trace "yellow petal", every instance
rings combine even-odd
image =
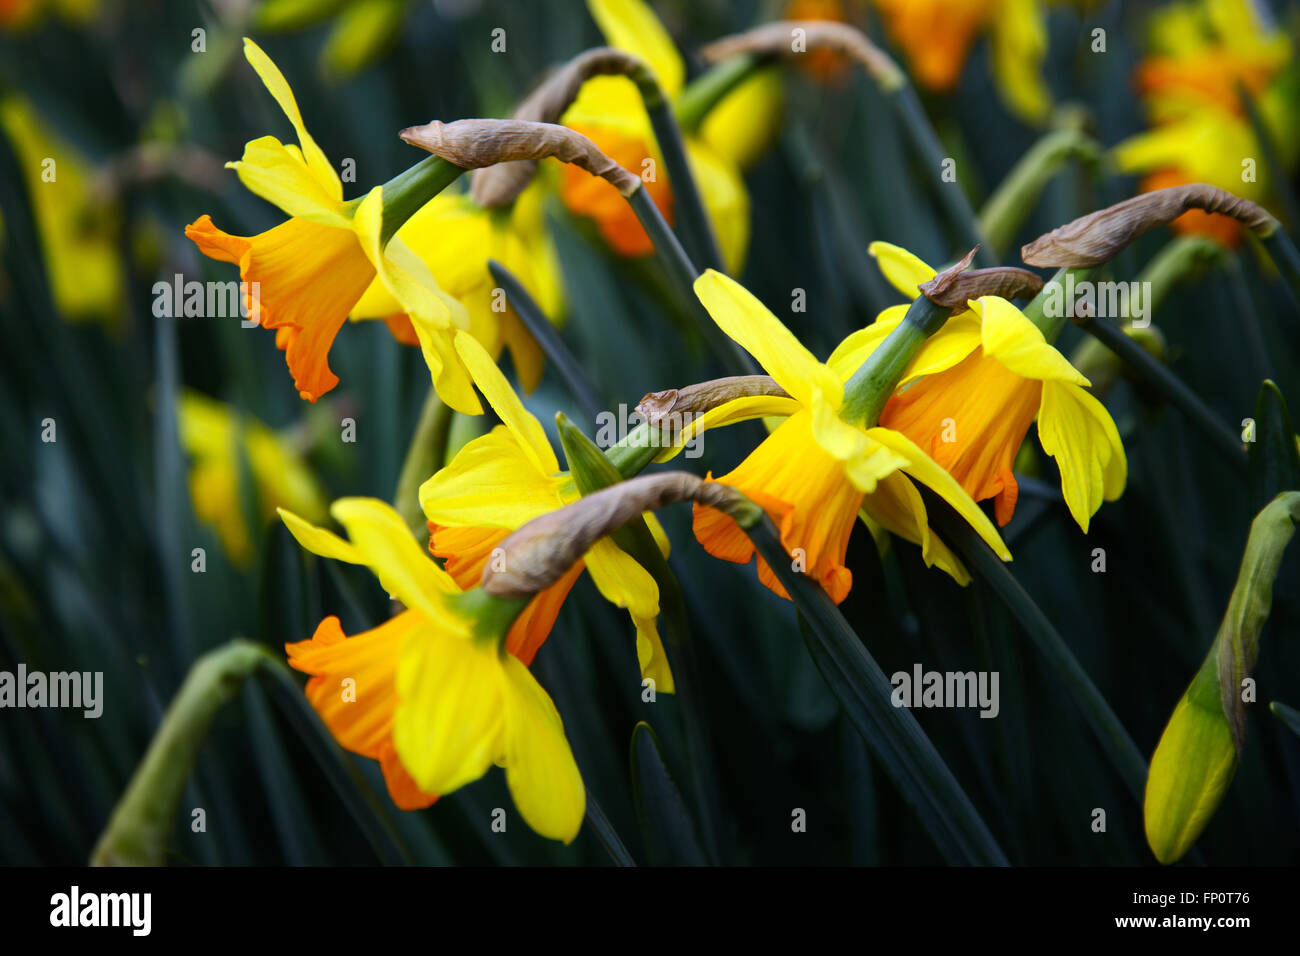
[[[481,777],[503,755],[505,734],[504,687],[506,680],[502,659],[492,642],[475,640],[462,631],[430,624],[407,638],[399,657],[396,680],[399,701],[394,715],[393,742],[404,767],[423,792],[445,794]]]
[[[418,609],[431,618],[445,620],[451,616],[441,601],[441,596],[459,593],[459,589],[449,575],[439,567],[417,543],[406,523],[389,504],[374,498],[343,498],[334,502],[330,509],[331,515],[346,529],[354,553],[376,576],[388,594],[409,608]]]
[[[1104,500],[1115,500],[1123,492],[1127,469],[1126,456],[1114,422],[1102,403],[1083,389],[1072,384],[1044,383],[1038,422],[1039,438],[1044,450],[1056,459],[1061,476],[1063,495],[1071,514],[1084,532],[1088,530],[1090,519]]]
[[[245,187],[255,194],[277,206],[290,216],[328,226],[346,228],[350,225],[342,209],[342,203],[324,188],[306,165],[298,151],[283,144],[273,136],[264,136],[247,143],[241,160],[226,165],[234,169]]]
[[[1085,386],[1090,384],[1087,378],[1077,371],[1061,353],[1046,342],[1042,332],[1010,302],[997,296],[986,296],[970,303],[971,308],[982,320],[981,340],[985,354],[993,358],[1012,371],[1025,378],[1043,381],[1061,381]]]
[[[657,618],[639,618],[632,616],[636,631],[636,651],[642,678],[653,680],[656,692],[675,693],[675,683],[663,643],[657,629]]]
[[[747,251],[750,234],[750,200],[739,168],[699,140],[691,139],[686,142],[689,163],[703,201],[727,270],[730,274],[738,274],[742,271]]]
[[[525,666],[511,655],[505,655],[502,693],[506,720],[504,739],[504,761],[508,786],[517,809],[529,825],[542,836],[569,844],[578,834],[585,816],[585,787],[564,731],[562,720],[551,699]]]
[[[453,527],[476,526],[515,529],[532,519],[561,507],[559,489],[562,479],[544,476],[538,472],[531,458],[526,456],[513,434],[504,426],[496,426],[493,431],[466,444],[449,464],[425,482],[419,489],[419,499],[426,517],[437,524]]]
[[[908,464],[909,458],[874,440],[869,431],[844,423],[826,403],[818,402],[814,405],[811,426],[813,435],[820,446],[831,455],[843,463],[846,475],[855,488],[867,494],[874,492],[878,481]]]
[[[1052,98],[1042,74],[1042,67],[1049,48],[1044,17],[1039,0],[1004,0],[1003,7],[992,21],[992,50],[993,70],[1000,94],[1013,113],[1030,124],[1041,124],[1050,114]]]
[[[585,562],[593,581],[604,597],[618,607],[628,609],[634,618],[657,618],[659,611],[659,593],[658,586],[652,575],[608,538],[600,538],[585,556]]]
[[[435,387],[441,399],[453,408],[466,414],[481,414],[482,408],[473,390],[468,372],[454,347],[454,337],[457,330],[468,326],[468,316],[462,304],[442,291],[427,266],[398,239],[394,238],[385,248],[381,239],[383,206],[382,187],[377,186],[369,192],[356,209],[353,220],[353,228],[367,257],[375,268],[379,280],[397,301],[408,316],[419,341]]]
[[[877,485],[875,493],[864,498],[863,511],[880,526],[904,539],[920,546],[923,560],[928,567],[937,567],[947,573],[962,587],[970,582],[969,572],[943,541],[930,530],[924,502],[911,480],[904,473],[895,473],[881,479]]]
[[[693,283],[696,294],[719,327],[751,354],[788,393],[802,404],[810,406],[815,392],[821,392],[823,398],[837,409],[842,398],[842,385],[755,296],[734,280],[713,270],[707,270]]]
[[[782,80],[778,67],[768,67],[755,73],[726,95],[705,117],[699,128],[699,137],[721,157],[743,170],[749,168],[773,143],[780,131],[784,103]]]
[[[285,508],[279,508],[277,511],[283,522],[293,536],[303,548],[319,556],[354,564],[364,564],[365,560],[351,544],[329,531],[314,525]]]
[[[676,442],[657,455],[654,461],[663,462],[676,457],[684,448],[686,444],[710,429],[757,418],[776,417],[787,417],[797,412],[801,406],[795,399],[784,396],[747,396],[730,401],[715,407],[695,418],[681,429]]]
[[[481,345],[470,336],[462,335],[456,338],[456,348],[472,375],[475,382],[501,420],[515,437],[524,453],[530,460],[538,474],[549,477],[559,472],[559,464],[541,423],[525,408],[515,392],[497,366]]]
[[[994,551],[1004,561],[1011,561],[1011,554],[991,521],[954,478],[903,434],[877,426],[867,431],[872,438],[906,458],[908,462],[901,470],[934,491],[952,506]]]
[[[322,151],[307,131],[291,88],[278,68],[257,44],[248,38],[244,38],[244,52],[246,58],[293,126],[298,138],[301,153],[307,169],[324,196],[336,203],[342,201],[342,184],[337,174]]]
[[[650,6],[641,0],[588,0],[588,9],[608,44],[637,56],[651,67],[666,97],[671,100],[675,98],[683,86],[685,67],[674,43]]]
[[[920,294],[917,286],[934,278],[936,271],[912,253],[901,247],[883,241],[874,241],[868,247],[868,253],[875,258],[882,273],[889,282],[910,299],[915,299]]]

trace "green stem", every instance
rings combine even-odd
[[[673,105],[673,110],[680,128],[688,134],[694,133],[706,117],[730,92],[764,65],[762,58],[743,53],[714,66],[687,85],[677,97]]]
[[[951,308],[937,305],[924,295],[919,295],[909,308],[904,318],[846,383],[844,387],[844,402],[839,416],[847,423],[873,427],[908,366],[928,337],[940,329],[951,313]]]
[[[181,794],[212,722],[221,705],[240,691],[243,680],[270,657],[264,647],[239,639],[198,658],[163,717],[145,755],[116,807],[92,854],[92,865],[154,866],[164,864]]]
[[[744,530],[788,592],[806,625],[804,636],[816,664],[870,750],[916,812],[944,856],[952,863],[970,865],[1007,865],[1007,859],[973,804],[909,709],[892,705],[893,685],[829,597],[813,579],[795,570],[771,519],[760,512],[758,520]]]
[[[594,420],[602,407],[595,390],[580,364],[570,351],[558,332],[517,277],[497,261],[488,259],[488,269],[497,285],[503,289],[510,304],[524,325],[537,341],[549,359],[566,383],[586,415]]]
[[[425,540],[427,524],[419,501],[419,489],[422,483],[430,477],[442,466],[453,410],[439,398],[435,389],[431,387],[426,398],[403,464],[394,497],[394,506],[418,539]]]
[[[1093,139],[1077,129],[1057,129],[1046,134],[1035,143],[1016,164],[984,206],[979,215],[979,224],[993,251],[998,254],[1005,252],[1049,182],[1066,163],[1075,158],[1096,162],[1100,155],[1100,148]]]
[[[1221,454],[1235,468],[1245,472],[1247,460],[1240,441],[1213,413],[1192,390],[1137,342],[1107,320],[1095,318],[1076,319],[1077,324],[1100,341],[1137,372],[1169,402],[1179,408],[1191,423]]]
[[[411,216],[467,170],[436,156],[428,156],[383,185],[383,216],[381,240],[385,245]]]
[[[695,295],[694,283],[700,274],[644,187],[639,185],[628,199],[629,203],[657,249],[673,283],[677,286],[715,354],[731,374],[746,375],[759,374],[759,368],[752,358],[715,324]]]
[[[673,190],[677,220],[690,254],[707,268],[725,271],[722,256],[690,165],[681,130],[672,108],[653,74],[646,69],[634,78],[642,97]]]
[[[1135,797],[1141,801],[1148,768],[1141,752],[1049,619],[1023,588],[1003,562],[965,521],[935,495],[924,491],[931,524],[941,530],[945,538],[959,549],[967,562],[1004,602],[1072,695],[1102,745],[1107,756]]]

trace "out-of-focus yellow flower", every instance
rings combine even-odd
[[[335,616],[324,619],[310,640],[285,645],[292,666],[313,676],[306,687],[309,700],[342,747],[380,762],[393,801],[402,809],[417,809],[483,776],[494,763],[503,767],[512,797],[524,820],[541,835],[568,843],[577,835],[585,815],[585,789],[554,702],[516,655],[504,652],[496,637],[475,633],[475,617],[458,598],[462,593],[453,579],[419,548],[404,521],[389,505],[374,499],[344,498],[331,505],[331,515],[347,530],[348,541],[285,510],[281,519],[304,548],[323,557],[367,566],[405,610],[372,630],[346,638]]]
[[[1035,125],[1046,120],[1053,102],[1041,73],[1048,46],[1044,12],[1041,0],[875,0],[896,43],[900,46],[919,85],[937,92],[948,92],[955,88],[977,35],[988,33],[991,42],[994,77],[1000,96],[1015,115]]]
[[[558,258],[544,220],[541,198],[547,186],[535,180],[508,210],[487,210],[477,205],[467,194],[448,191],[439,194],[411,217],[396,234],[426,265],[443,291],[461,303],[467,311],[470,331],[495,360],[508,347],[519,381],[530,392],[541,380],[545,354],[507,301],[503,301],[487,265],[489,259],[501,263],[528,288],[547,317],[559,316],[564,306]],[[354,319],[384,318],[400,342],[415,344],[414,333],[400,303],[379,279],[374,280],[351,313]]]
[[[99,0],[0,0],[0,29],[21,29],[34,25],[46,14],[54,15],[70,23],[79,24],[87,22],[95,16],[99,8]]]
[[[695,282],[696,293],[719,327],[751,353],[789,396],[738,398],[703,414],[683,435],[683,442],[707,428],[755,417],[786,418],[734,471],[715,480],[737,488],[767,512],[779,528],[784,548],[803,559],[805,572],[816,579],[837,604],[849,594],[853,575],[844,563],[849,538],[860,511],[890,531],[920,546],[926,565],[937,566],[965,585],[970,576],[957,558],[929,527],[924,502],[913,481],[923,483],[950,504],[1005,561],[1012,557],[993,525],[957,481],[904,434],[888,427],[853,425],[841,418],[846,383],[885,337],[873,325],[846,338],[825,364],[818,362],[775,316],[738,283],[710,269]],[[715,557],[746,564],[756,554],[753,544],[733,520],[715,509],[696,506],[693,529],[702,546]],[[909,368],[913,376],[951,360],[952,353],[965,347],[967,336],[941,333],[927,340]],[[758,559],[759,581],[783,598],[789,596],[762,557]],[[679,445],[658,456],[663,460],[678,452]]]
[[[289,437],[277,433],[229,406],[194,391],[183,392],[178,408],[181,443],[192,460],[189,483],[195,517],[214,528],[231,562],[246,567],[253,555],[252,533],[247,524],[240,492],[241,458],[246,460],[259,520],[274,518],[277,507],[287,507],[314,520],[323,520],[326,500],[318,482]]]
[[[477,385],[504,424],[463,447],[452,462],[423,484],[418,495],[430,527],[430,551],[446,560],[445,569],[463,589],[477,582],[494,551],[509,534],[531,520],[577,500],[581,496],[571,475],[561,469],[540,422],[525,408],[493,361],[474,339],[461,334],[456,341]],[[507,648],[527,665],[547,638],[562,604],[585,566],[600,592],[611,602],[627,609],[635,627],[637,653],[643,677],[654,679],[658,690],[673,692],[673,678],[657,627],[659,588],[653,577],[609,538],[603,538],[557,582],[536,595],[514,623],[507,637]],[[653,514],[644,517],[666,554],[668,541]]]
[[[917,376],[915,363],[881,413],[880,424],[905,434],[951,474],[976,501],[994,498],[997,521],[1003,526],[1012,518],[1019,490],[1011,467],[1031,424],[1036,422],[1043,449],[1057,461],[1066,505],[1084,533],[1103,500],[1116,500],[1124,489],[1127,473],[1126,456],[1117,429],[1105,406],[1086,390],[1090,383],[1013,304],[997,296],[987,296],[971,303],[971,310],[949,319],[941,335],[954,344],[940,361],[928,362],[925,375]],[[932,279],[936,271],[906,250],[879,241],[870,247],[887,278],[902,292],[915,300],[918,285]],[[908,307],[902,304],[886,310],[862,333],[856,346],[840,353],[847,366],[854,369],[870,348],[901,320]]]
[[[241,161],[229,164],[249,190],[281,208],[291,219],[254,237],[233,236],[216,228],[207,214],[186,228],[186,233],[208,257],[238,265],[251,315],[255,313],[264,327],[273,329],[301,397],[313,402],[339,382],[328,363],[328,353],[346,318],[377,275],[411,320],[440,397],[455,409],[476,415],[482,409],[451,343],[456,328],[469,327],[465,308],[441,290],[423,262],[398,239],[383,244],[384,187],[376,186],[360,200],[343,201],[340,177],[306,129],[291,89],[278,68],[254,42],[244,39],[246,57],[295,129],[299,144],[287,146],[271,135],[248,142]]]
[[[774,76],[761,73],[745,81],[714,110],[716,117],[685,143],[690,164],[728,269],[734,272],[742,267],[749,240],[749,198],[740,173],[742,162],[751,162],[761,141],[769,138],[779,109],[779,83]],[[660,173],[661,162],[649,118],[633,81],[623,76],[603,76],[589,79],[563,117],[563,123],[587,136],[611,158],[644,179],[647,190],[667,220],[672,221],[672,186]],[[682,90],[686,68],[668,33],[644,0],[588,0],[589,10],[609,45],[637,56],[651,67],[667,99],[674,100]],[[565,167],[561,195],[571,212],[592,218],[615,251],[629,257],[649,254],[654,247],[628,204],[612,185],[571,165]]]
[[[92,174],[87,162],[42,123],[33,106],[15,94],[0,99],[0,123],[12,144],[26,181],[55,307],[71,321],[98,320],[113,328],[121,324],[122,278],[116,231],[118,215],[115,205],[92,197]]]
[[[1256,135],[1240,101],[1239,88],[1244,88],[1255,101],[1283,168],[1293,168],[1300,150],[1300,123],[1294,77],[1287,74],[1293,48],[1284,31],[1266,25],[1250,0],[1198,0],[1174,3],[1153,12],[1149,23],[1150,53],[1136,73],[1137,85],[1153,127],[1118,144],[1111,154],[1123,172],[1144,174],[1143,192],[1200,181],[1211,184],[1260,203],[1269,196],[1268,172]],[[1172,224],[1178,231],[1211,235],[1230,245],[1242,235],[1239,222],[1193,209]]]

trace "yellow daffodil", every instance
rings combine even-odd
[[[1126,456],[1114,422],[1104,406],[1086,390],[1090,383],[1044,337],[1042,332],[1011,303],[994,295],[970,302],[970,311],[951,318],[936,338],[946,338],[949,344],[935,360],[913,364],[880,415],[880,424],[904,434],[922,448],[977,501],[994,498],[997,521],[1003,526],[1012,518],[1019,490],[1011,466],[1030,425],[1036,421],[1042,449],[1056,459],[1068,510],[1084,532],[1103,500],[1116,500],[1124,489],[1127,472]],[[893,285],[912,299],[918,295],[917,285],[934,277],[936,271],[904,249],[877,241],[870,250]],[[859,350],[871,336],[881,337],[902,318],[908,306],[888,308],[865,332]]]
[[[1291,57],[1291,43],[1284,31],[1266,26],[1249,0],[1198,0],[1188,3],[1174,3],[1150,14],[1150,54],[1139,67],[1135,79],[1153,128],[1119,143],[1112,154],[1121,172],[1145,174],[1141,188],[1146,191],[1203,181],[1257,202],[1264,202],[1270,193],[1269,172],[1252,125],[1241,104],[1239,89],[1243,88],[1255,101],[1283,169],[1293,168],[1300,150],[1300,122],[1297,118],[1295,85],[1283,78]],[[1177,231],[1209,235],[1231,245],[1241,238],[1241,225],[1234,220],[1193,209],[1172,223]]]
[[[539,421],[525,408],[499,369],[479,344],[467,335],[457,335],[456,345],[479,388],[503,423],[462,448],[452,462],[423,484],[418,495],[431,529],[430,551],[446,560],[445,569],[459,585],[467,589],[480,579],[484,567],[507,534],[531,520],[577,500],[581,496],[570,474],[562,470]],[[535,596],[512,626],[507,639],[507,647],[527,665],[547,638],[563,602],[585,566],[603,597],[628,611],[635,626],[637,654],[643,677],[654,679],[658,691],[673,692],[673,678],[657,627],[660,593],[653,577],[609,538],[602,538],[564,577]],[[647,514],[647,522],[666,553],[667,540],[654,517]]]
[[[14,94],[0,99],[0,125],[14,148],[30,199],[55,307],[70,321],[97,320],[112,328],[120,325],[123,301],[117,227],[119,217],[115,204],[93,195],[92,171],[86,161],[42,123],[32,104]]]
[[[240,161],[229,164],[249,190],[281,208],[291,219],[253,238],[230,235],[217,229],[206,214],[186,228],[186,233],[207,256],[239,265],[251,316],[255,313],[264,327],[273,329],[301,397],[313,402],[339,382],[328,365],[328,353],[345,320],[377,275],[411,320],[440,396],[452,407],[473,414],[482,410],[450,343],[456,327],[469,327],[464,307],[441,291],[424,263],[399,240],[383,243],[384,187],[376,186],[360,200],[343,201],[341,179],[306,129],[292,91],[278,68],[255,43],[245,38],[244,54],[296,131],[298,146],[286,146],[270,135],[249,142]]]
[[[329,512],[347,531],[348,541],[287,511],[280,511],[283,521],[303,548],[323,557],[367,566],[405,610],[376,628],[345,638],[337,618],[326,617],[310,640],[285,645],[292,666],[313,676],[306,687],[309,700],[342,747],[380,762],[394,804],[405,809],[418,808],[483,776],[494,763],[503,767],[514,803],[526,822],[541,835],[568,843],[578,834],[585,812],[585,789],[556,707],[525,665],[495,638],[475,633],[475,618],[457,598],[461,588],[416,543],[404,521],[389,505],[375,499],[347,498],[334,502]]]
[[[246,566],[254,554],[251,533],[245,521],[240,492],[241,456],[245,456],[259,519],[272,519],[278,507],[284,506],[318,521],[325,515],[325,498],[317,480],[287,436],[277,434],[260,422],[241,415],[231,407],[192,390],[181,394],[178,411],[182,448],[193,460],[189,477],[191,497],[196,518],[215,529],[228,556],[235,565]]]
[[[698,296],[719,327],[752,354],[789,396],[738,398],[708,412],[685,431],[684,440],[707,428],[758,416],[782,416],[786,418],[735,470],[715,480],[734,486],[769,513],[780,529],[782,543],[838,604],[850,591],[852,575],[844,563],[849,537],[860,510],[887,529],[920,546],[927,565],[941,567],[962,584],[970,579],[960,562],[929,528],[924,502],[913,481],[929,487],[952,506],[1005,561],[1012,557],[993,525],[959,484],[906,435],[888,427],[852,425],[840,418],[846,383],[883,338],[873,326],[848,337],[823,365],[749,292],[728,277],[709,270],[694,284]],[[746,564],[756,552],[747,535],[730,519],[715,509],[696,507],[694,529],[698,540],[713,556]],[[912,366],[924,370],[947,361],[954,350],[964,347],[965,338],[940,334],[926,341]],[[759,557],[759,580],[780,596],[788,596],[766,563]],[[661,460],[672,456],[680,446],[661,454]]]
[[[975,38],[982,33],[990,34],[994,77],[1004,102],[1018,117],[1035,124],[1045,121],[1053,103],[1041,73],[1048,46],[1044,12],[1040,0],[874,0],[894,40],[902,49],[918,84],[935,92],[949,92],[956,86]]]
[[[749,196],[739,171],[768,141],[779,106],[780,87],[774,73],[759,73],[734,90],[702,125],[699,135],[686,137],[685,144],[690,164],[728,269],[734,272],[742,267],[749,240]],[[605,76],[589,79],[562,119],[564,124],[586,135],[610,158],[642,177],[648,192],[667,220],[672,221],[672,191],[662,167],[648,115],[632,80],[619,76]],[[658,18],[644,0],[588,0],[588,7],[608,44],[641,58],[652,69],[665,96],[672,101],[682,90],[685,74],[683,60]],[[612,185],[569,164],[564,168],[561,195],[567,207],[576,214],[592,218],[615,251],[629,257],[649,254],[654,247],[629,205]]]
[[[516,199],[511,209],[490,210],[480,207],[465,193],[444,191],[411,216],[395,235],[427,266],[444,292],[461,303],[468,312],[469,330],[495,360],[508,347],[518,378],[527,392],[535,388],[542,375],[544,359],[541,349],[508,302],[503,302],[487,264],[490,259],[501,263],[530,290],[546,317],[558,316],[563,310],[563,292],[557,255],[545,225],[541,199],[545,185],[537,180]],[[400,342],[416,345],[414,332],[401,304],[380,279],[374,280],[351,313],[354,319],[384,318]]]

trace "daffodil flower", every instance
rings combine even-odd
[[[335,616],[324,619],[311,639],[286,645],[290,665],[311,675],[306,695],[343,748],[380,762],[392,800],[402,809],[417,809],[483,776],[494,763],[503,767],[514,803],[526,822],[542,836],[570,843],[579,830],[585,813],[585,789],[556,707],[525,665],[495,638],[475,633],[475,616],[457,599],[462,589],[417,544],[403,520],[389,505],[375,499],[347,498],[336,501],[329,511],[347,532],[348,541],[287,511],[280,511],[284,523],[303,547],[319,556],[369,567],[386,591],[406,609],[374,629],[346,638]]]
[[[685,139],[688,160],[729,271],[737,272],[743,263],[749,240],[749,197],[739,170],[768,142],[779,107],[780,91],[778,77],[768,71],[751,77],[725,98],[702,124],[699,133]],[[590,78],[563,117],[563,124],[583,133],[614,161],[641,176],[650,195],[667,220],[672,220],[672,187],[658,172],[659,161],[650,120],[633,81],[620,75]],[[641,0],[588,0],[588,8],[609,45],[641,58],[651,69],[668,100],[676,99],[684,86],[685,66],[671,38],[650,7]],[[626,200],[606,182],[571,165],[564,167],[561,195],[568,210],[592,219],[616,253],[630,258],[650,254],[654,247]]]
[[[913,481],[927,486],[954,507],[1004,561],[1012,558],[993,525],[960,485],[905,434],[887,427],[849,424],[841,418],[847,381],[884,337],[883,329],[863,330],[846,339],[823,365],[749,292],[728,277],[709,270],[695,284],[696,293],[717,324],[750,353],[789,395],[738,398],[708,412],[684,431],[683,442],[704,429],[753,417],[780,416],[786,419],[733,471],[715,480],[736,487],[773,517],[779,528],[783,544],[838,604],[850,591],[852,576],[844,561],[851,531],[860,511],[896,534],[919,545],[927,565],[940,567],[964,585],[970,578],[965,568],[928,526],[925,504]],[[735,522],[715,509],[696,507],[693,530],[703,547],[716,557],[747,564],[756,550]],[[947,361],[948,354],[965,340],[961,335],[946,337],[942,333],[929,339],[914,359],[913,368],[929,368]],[[789,597],[761,556],[758,567],[759,580],[778,595]],[[661,453],[661,460],[672,456],[681,445]]]
[[[1041,74],[1048,47],[1047,32],[1041,0],[875,0],[893,39],[901,47],[919,84],[935,92],[949,92],[956,86],[976,37],[985,32],[990,34],[994,77],[1003,100],[1016,115],[1030,123],[1042,123],[1050,111],[1052,99]]]
[[[196,518],[215,529],[226,553],[237,566],[246,566],[253,555],[252,537],[244,516],[239,485],[240,457],[245,455],[260,518],[272,519],[278,507],[286,507],[317,521],[325,515],[325,498],[317,480],[289,440],[258,421],[240,417],[233,408],[189,389],[181,394],[178,409],[180,437],[183,449],[193,460],[188,480]]]
[[[994,295],[970,302],[970,311],[953,317],[935,339],[946,339],[944,348],[923,365],[914,363],[881,413],[879,423],[904,434],[917,443],[977,501],[994,498],[997,521],[1004,526],[1012,516],[1019,493],[1011,465],[1030,425],[1036,423],[1041,447],[1056,460],[1061,475],[1062,491],[1069,511],[1084,532],[1103,500],[1116,500],[1124,489],[1127,472],[1126,456],[1114,422],[1104,406],[1086,390],[1090,383],[1013,304]],[[878,242],[869,247],[891,284],[913,299],[919,294],[916,286],[934,277],[935,270],[900,247]],[[860,333],[856,351],[900,321],[908,306],[887,308],[872,326]]]
[[[503,423],[465,446],[450,463],[421,486],[419,498],[431,529],[430,550],[446,560],[446,571],[464,588],[480,580],[485,563],[497,559],[499,543],[528,521],[577,500],[581,496],[570,473],[563,471],[539,421],[525,408],[499,369],[479,344],[469,336],[458,335],[455,344],[476,383]],[[660,594],[653,576],[608,538],[602,538],[563,578],[537,594],[514,623],[507,637],[507,647],[527,665],[548,636],[563,602],[585,567],[605,599],[628,610],[635,627],[637,653],[643,677],[653,679],[659,691],[673,692],[673,678],[657,627]],[[647,515],[647,521],[665,553],[668,542],[654,516]]]
[[[242,160],[229,164],[249,190],[279,207],[292,218],[258,236],[240,237],[221,232],[206,214],[186,228],[186,233],[207,256],[239,265],[251,317],[255,314],[264,327],[273,329],[301,397],[313,402],[339,382],[328,363],[328,353],[346,318],[376,276],[400,303],[411,320],[440,396],[452,407],[474,415],[482,410],[450,343],[456,329],[469,326],[464,307],[441,291],[424,263],[398,240],[383,243],[384,186],[376,186],[360,200],[343,201],[340,177],[306,129],[292,91],[278,68],[252,40],[244,39],[244,54],[292,125],[299,141],[295,147],[268,135],[247,143]]]
[[[1263,124],[1278,147],[1278,159],[1285,169],[1293,168],[1299,156],[1300,128],[1292,84],[1277,81],[1291,60],[1291,43],[1284,31],[1266,28],[1248,0],[1210,0],[1194,3],[1175,3],[1150,14],[1151,52],[1138,67],[1135,80],[1153,127],[1116,145],[1111,154],[1121,172],[1143,174],[1143,192],[1203,181],[1260,203],[1269,196],[1270,185],[1267,164],[1259,164],[1253,176],[1243,177],[1242,158],[1262,156],[1253,124],[1243,110],[1240,93],[1243,88],[1256,101]],[[1230,246],[1240,240],[1242,228],[1235,220],[1191,209],[1171,225],[1179,232],[1209,235]]]
[[[92,192],[92,170],[89,163],[42,121],[36,109],[26,99],[14,94],[0,98],[0,124],[15,150],[30,199],[55,307],[69,321],[96,320],[112,328],[120,327],[122,312],[122,273],[116,231],[119,212],[115,204],[98,199]]]

